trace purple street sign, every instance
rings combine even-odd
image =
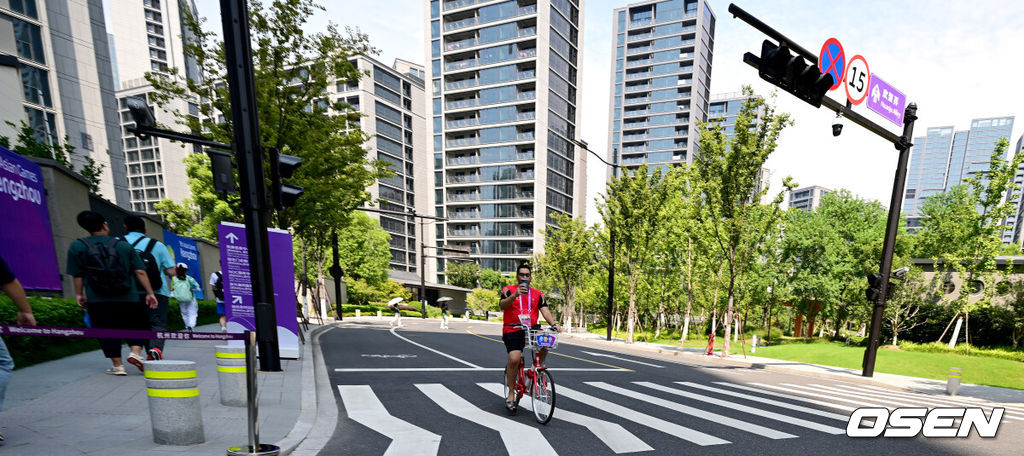
[[[876,74],[871,74],[871,87],[867,99],[867,107],[898,126],[903,126],[903,121],[904,113],[907,101],[905,95],[883,80]]]
[[[247,241],[244,225],[224,222],[218,226],[218,238],[220,247],[226,312],[229,332],[239,332],[245,329],[256,330]],[[283,358],[298,358],[298,327],[296,319],[296,303],[292,238],[290,233],[281,230],[269,229],[268,233],[277,329],[278,345]]]
[[[61,290],[61,281],[50,223],[44,186],[40,166],[5,148],[0,147],[0,213],[4,214],[3,229],[0,229],[0,254],[25,289]]]

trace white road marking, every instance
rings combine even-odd
[[[610,414],[668,434],[693,443],[703,446],[725,444],[732,443],[726,440],[707,434],[636,411],[632,409],[562,386],[558,386],[556,391],[557,397],[566,397],[601,410]]]
[[[846,433],[845,429],[826,425],[803,419],[789,416],[756,408],[733,402],[712,398],[697,394],[649,382],[634,382],[632,383],[698,401],[704,402],[755,415],[760,417],[778,421],[793,425],[823,432],[834,435],[840,435]]]
[[[707,420],[713,423],[727,426],[773,439],[779,439],[796,438],[797,436],[714,413],[698,409],[663,399],[602,382],[585,382],[585,384],[663,407]]]
[[[855,407],[846,406],[830,402],[818,401],[813,399],[765,390],[749,386],[726,382],[713,382],[716,384],[754,392],[761,394],[784,398],[813,404],[851,412],[855,410]]]
[[[957,406],[998,408],[1004,408],[1006,414],[1024,415],[1024,410],[1020,411],[1011,406],[1007,406],[994,402],[988,401],[982,402],[961,398],[942,396],[934,396],[919,392],[900,391],[878,387],[872,385],[852,384],[839,383],[833,386],[841,387],[852,390],[868,391],[875,394],[904,395],[908,397],[915,397],[930,401],[937,404],[949,404]],[[1004,415],[1006,418],[1019,419],[1012,416]]]
[[[399,338],[409,343],[448,358],[456,361],[467,366],[475,368],[481,368],[481,367],[450,355],[426,346],[399,335],[395,332],[397,328],[391,328],[390,333]]]
[[[890,409],[895,407],[888,407],[878,404],[865,402],[857,400],[839,398],[832,395],[827,395],[804,391],[802,390],[796,390],[779,386],[753,382],[749,384],[764,388],[768,388],[786,391],[794,393],[798,393],[806,396],[822,398],[831,401],[838,401],[856,404],[858,406],[850,409],[865,407],[884,407]]]
[[[553,419],[564,421],[585,427],[613,451],[618,454],[647,451],[653,451],[651,447],[621,426],[617,424],[569,411],[556,408]],[[499,396],[503,396],[504,392],[503,385],[496,383],[477,383],[483,388]],[[532,410],[532,397],[523,395],[520,406],[527,410]]]
[[[434,455],[438,453],[441,436],[430,432],[393,416],[387,411],[374,393],[369,385],[337,385],[342,400],[349,418],[377,432],[386,436],[392,440],[385,454],[397,456],[410,455]]]
[[[898,400],[882,397],[871,397],[864,394],[856,394],[820,385],[802,385],[785,383],[787,384],[781,384],[789,387],[829,394],[836,396],[849,397],[859,400],[866,399],[868,400],[883,401],[887,403],[889,408],[893,408],[893,406],[904,407],[911,407],[919,405],[919,401],[902,398]],[[838,398],[833,397],[834,400],[838,400]]]
[[[417,388],[429,398],[450,413],[466,420],[489,428],[498,431],[503,442],[510,456],[520,455],[525,456],[551,455],[557,454],[538,429],[520,423],[491,413],[485,412],[459,396],[441,384],[415,384]]]
[[[608,354],[599,353],[595,352],[583,351],[583,353],[593,356],[612,358],[617,360],[639,364],[657,368],[663,368],[664,366],[638,361],[617,356]]]
[[[773,405],[787,409],[816,415],[845,422],[848,422],[848,416],[797,405],[733,391],[726,389],[712,387],[691,382],[674,382],[682,385],[748,400]]]
[[[505,367],[489,368],[478,367],[472,368],[430,367],[423,367],[421,368],[335,368],[334,372],[474,372],[497,371],[504,371]],[[631,372],[618,368],[548,368],[549,371],[602,372]]]
[[[809,386],[821,388],[828,391],[833,391],[839,393],[852,393],[876,397],[880,399],[897,400],[907,401],[913,404],[920,404],[932,407],[955,406],[959,407],[964,405],[964,404],[941,400],[941,399],[917,396],[909,394],[900,394],[894,391],[890,392],[885,392],[869,390],[861,390],[848,387],[838,388],[817,384],[813,384]],[[1004,411],[1003,417],[1024,422],[1024,418],[1017,416],[1008,415],[1005,413],[1014,413]],[[983,407],[979,404],[973,404],[977,407]],[[842,385],[834,385],[838,387]]]

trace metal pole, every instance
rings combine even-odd
[[[258,342],[260,371],[281,371],[267,228],[268,224],[268,206],[264,173],[264,162],[263,151],[260,145],[260,132],[257,111],[247,2],[243,0],[221,0],[222,23],[233,129],[233,146],[240,175],[241,201],[244,213],[252,291],[255,307],[254,311]]]
[[[425,221],[422,217],[420,220],[420,237],[419,241],[420,249],[420,274],[421,278],[420,287],[420,297],[422,313],[421,318],[425,319],[427,315],[425,289],[425,258],[424,254],[425,226]]]
[[[335,299],[335,308],[337,321],[343,321],[341,302],[341,281],[342,272],[339,260],[338,235],[336,230],[332,230],[332,248],[334,264],[329,271],[334,279]]]
[[[880,291],[873,310],[871,327],[868,346],[864,355],[862,376],[869,377],[873,376],[883,312],[885,307],[894,250],[900,215],[909,156],[917,108],[916,103],[910,103],[905,110],[903,135],[896,146],[900,153],[894,183],[889,210],[883,251],[880,268],[881,280]]]
[[[610,259],[609,259],[607,308],[608,320],[608,326],[606,330],[606,340],[611,341],[612,337],[613,315],[614,284],[615,280],[615,239],[614,220],[612,218],[609,233],[609,249]],[[612,162],[613,161],[612,171],[613,175],[613,181],[618,178],[618,172],[619,170],[617,153],[613,152]],[[611,196],[614,198],[614,191]]]
[[[247,399],[248,421],[248,440],[250,449],[254,451],[259,448],[258,420],[258,388],[256,364],[256,355],[254,349],[256,341],[256,334],[248,330],[244,332],[246,336],[245,343],[247,382]]]

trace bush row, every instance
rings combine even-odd
[[[16,369],[80,353],[99,349],[99,343],[94,339],[28,336],[6,336],[4,340],[15,362]],[[29,300],[38,326],[68,327],[77,328],[85,327],[84,317],[85,313],[73,299],[30,297]],[[16,324],[17,307],[7,296],[3,294],[0,298],[0,324]],[[202,325],[218,322],[215,301],[199,301],[198,324]],[[184,325],[177,302],[171,299],[168,312],[168,329],[176,331],[184,329]]]

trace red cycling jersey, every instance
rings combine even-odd
[[[508,326],[511,324],[516,324],[520,323],[519,314],[529,314],[531,319],[531,326],[539,324],[539,311],[541,307],[546,307],[547,304],[542,292],[536,289],[530,288],[528,294],[516,297],[510,306],[504,310],[503,317],[503,334],[523,330],[519,327]],[[515,294],[519,285],[510,285],[503,288],[500,294],[501,299],[504,299]]]

